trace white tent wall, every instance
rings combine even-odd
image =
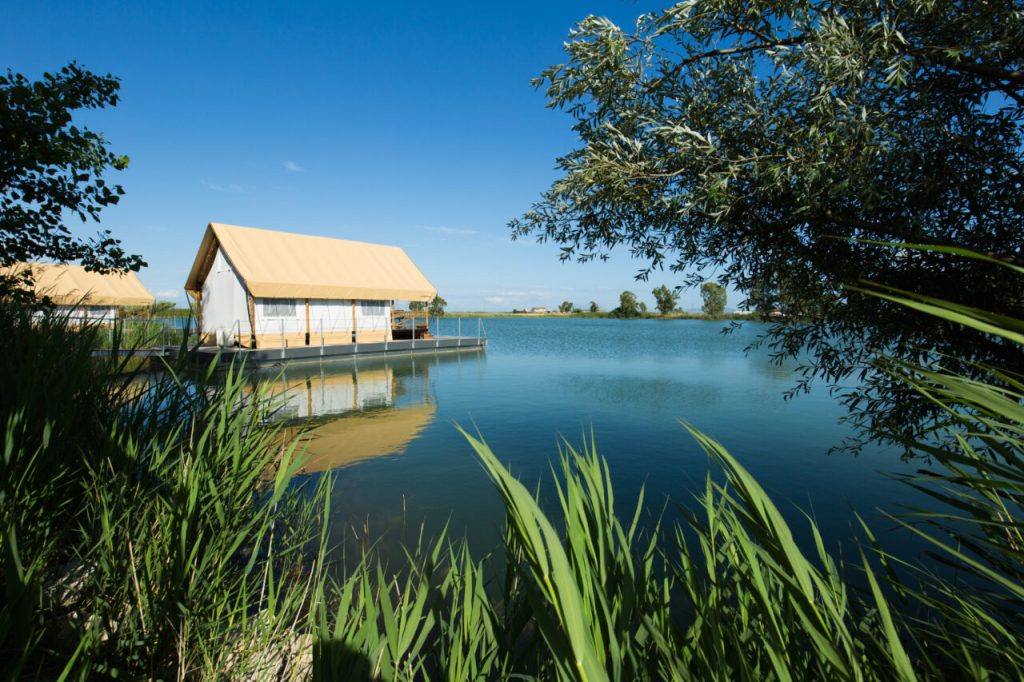
[[[375,338],[386,334],[390,340],[391,318],[391,301],[356,301],[356,321],[359,332],[371,332]]]
[[[310,327],[311,335],[319,344],[319,334],[322,328],[323,333],[344,332],[350,332],[352,327],[352,302],[347,300],[310,299]]]
[[[276,299],[256,298],[254,307],[255,319],[255,332],[258,337],[283,333],[287,336],[305,333],[305,309],[303,300],[291,299]]]
[[[59,313],[67,316],[72,320],[76,321],[80,320],[93,322],[110,323],[114,322],[116,318],[116,310],[115,306],[69,306],[59,305],[55,307]]]
[[[282,299],[256,298],[255,303],[256,334],[262,347],[279,346],[281,334],[288,345],[303,345],[306,331],[305,299]],[[351,342],[353,314],[353,300],[339,300],[311,299],[309,307],[309,323],[310,345],[319,345],[322,333],[325,343]],[[366,342],[390,339],[391,301],[355,301],[355,316],[357,339]],[[247,329],[247,323],[242,326]]]
[[[249,335],[248,314],[248,302],[245,288],[221,249],[218,249],[209,273],[202,286],[202,333],[211,335],[217,343],[229,343],[237,332],[244,338]]]

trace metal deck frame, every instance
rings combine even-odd
[[[243,360],[249,366],[257,366],[296,362],[307,362],[328,359],[332,360],[378,356],[389,356],[454,351],[476,351],[484,349],[487,344],[487,337],[446,336],[426,339],[396,340],[380,342],[299,346],[251,349],[231,346],[224,347],[214,346],[200,347],[197,351],[198,357],[208,361],[220,353],[220,364],[229,364],[236,360]]]

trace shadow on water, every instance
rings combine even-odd
[[[313,673],[312,678],[315,682],[322,681],[347,680],[353,682],[378,679],[370,660],[366,655],[348,646],[344,642],[333,640],[318,640],[313,649]]]

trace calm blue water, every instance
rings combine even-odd
[[[859,457],[826,454],[847,433],[837,420],[844,413],[822,386],[787,403],[781,394],[795,383],[794,366],[774,366],[764,353],[742,353],[763,328],[752,322],[732,334],[722,335],[723,322],[511,318],[484,320],[490,343],[487,351],[290,367],[285,371],[289,417],[317,416],[320,426],[313,469],[336,466],[331,510],[336,537],[368,536],[388,551],[415,539],[422,522],[429,537],[448,523],[451,535],[465,535],[479,554],[497,547],[504,516],[497,497],[455,424],[480,432],[500,458],[531,487],[540,480],[543,502],[554,510],[550,473],[561,437],[577,444],[593,428],[599,450],[609,460],[621,516],[630,516],[641,486],[645,486],[651,519],[667,504],[669,517],[703,488],[710,462],[677,422],[684,419],[723,442],[757,477],[791,519],[802,528],[797,506],[814,514],[830,544],[850,539],[853,508],[863,513],[884,539],[891,524],[877,518],[876,507],[893,511],[913,500],[905,486],[886,478],[885,472],[908,471],[894,450],[866,449]],[[476,321],[466,320],[463,331],[476,333]]]

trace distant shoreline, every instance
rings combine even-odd
[[[550,318],[615,319],[694,320],[721,321],[726,320],[751,320],[756,321],[761,319],[758,314],[725,313],[719,316],[709,316],[702,313],[684,312],[675,312],[665,315],[655,312],[643,313],[634,318],[617,317],[608,312],[597,312],[563,313],[557,312],[535,313],[490,312],[478,311],[445,311],[443,317],[480,318]]]
[[[481,318],[548,318],[615,319],[692,320],[720,321],[743,320],[759,321],[763,319],[756,313],[747,314],[732,312],[716,316],[710,316],[697,312],[678,311],[665,315],[655,312],[642,313],[634,318],[618,317],[606,311],[594,312],[563,313],[555,311],[541,313],[519,312],[455,311],[445,311],[442,317]],[[187,308],[160,310],[155,316],[163,318],[168,317],[191,317],[192,311]],[[132,311],[125,317],[144,317],[144,313]]]

